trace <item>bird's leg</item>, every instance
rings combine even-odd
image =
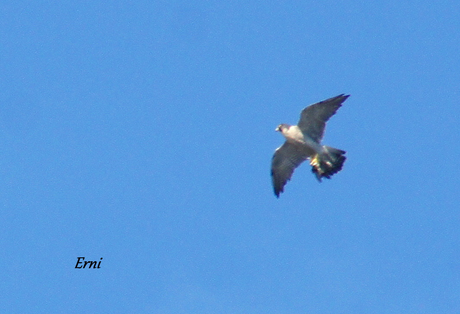
[[[320,165],[319,154],[315,154],[313,158],[311,158],[310,163],[310,165],[316,168],[319,168]]]

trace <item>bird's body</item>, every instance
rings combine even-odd
[[[321,146],[309,137],[304,135],[304,134],[298,126],[291,126],[284,124],[279,131],[286,139],[290,144],[297,145],[307,152],[309,156],[315,153],[321,153]]]
[[[276,196],[279,197],[280,193],[284,191],[284,186],[291,177],[294,170],[297,167],[305,160],[310,159],[310,163],[312,167],[312,171],[320,182],[323,177],[329,178],[334,174],[341,170],[346,157],[344,156],[345,151],[330,147],[321,145],[321,141],[324,134],[325,125],[327,121],[338,109],[341,105],[349,96],[343,94],[309,106],[302,110],[300,120],[298,124],[293,126],[286,124],[280,124],[276,129],[286,138],[286,142],[276,150],[272,160],[272,167],[271,171],[274,190]]]

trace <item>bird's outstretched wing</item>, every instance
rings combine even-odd
[[[346,95],[343,94],[336,96],[309,106],[302,110],[301,115],[298,126],[301,130],[303,134],[308,136],[315,141],[319,143],[322,139],[324,134],[325,126],[330,117],[334,115],[338,109],[342,104],[350,95]]]
[[[276,150],[273,156],[272,160],[271,173],[274,192],[277,197],[284,191],[284,186],[290,179],[296,167],[298,167],[302,162],[308,158],[308,157],[300,148],[293,144],[286,141],[283,145]]]

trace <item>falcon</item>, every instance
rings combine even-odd
[[[284,187],[291,177],[295,169],[305,160],[309,159],[312,170],[319,182],[324,178],[330,179],[330,177],[341,170],[346,159],[345,155],[345,151],[327,146],[320,145],[324,134],[326,123],[336,112],[349,96],[342,94],[311,105],[302,110],[299,121],[297,125],[280,124],[275,130],[281,133],[286,139],[285,143],[276,150],[272,158],[271,173],[273,186],[275,195],[279,198],[280,194],[284,191]]]

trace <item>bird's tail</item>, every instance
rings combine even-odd
[[[319,154],[314,155],[311,159],[310,164],[312,167],[312,171],[320,182],[323,177],[330,179],[331,176],[341,170],[346,159],[344,155],[346,152],[342,150],[326,146],[323,146],[323,152]]]

